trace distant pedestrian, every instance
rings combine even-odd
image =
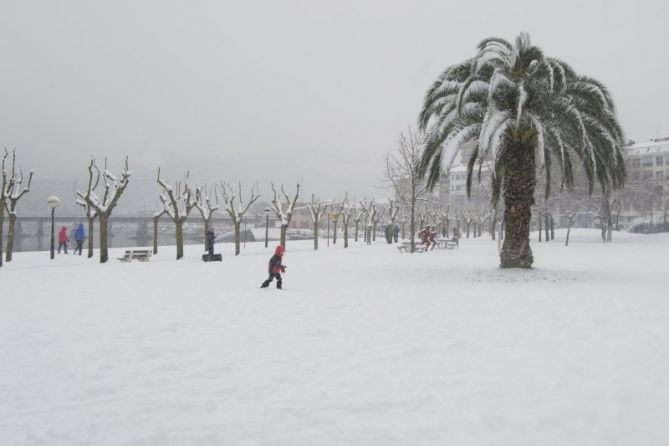
[[[431,226],[429,229],[428,234],[428,246],[432,251],[437,243],[436,241],[437,231],[435,226]]]
[[[69,240],[67,236],[67,228],[63,225],[59,231],[58,238],[59,243],[58,250],[59,255],[62,247],[64,249],[64,253],[67,254],[67,251]]]
[[[269,278],[262,283],[261,288],[265,288],[276,278],[277,280],[276,289],[282,289],[282,280],[281,273],[285,272],[286,265],[282,265],[282,261],[285,249],[282,245],[278,245],[275,250],[275,254],[271,258],[269,262]]]
[[[393,227],[393,239],[396,244],[398,241],[398,240],[400,229],[398,224],[395,224]]]
[[[76,255],[77,251],[79,255],[82,255],[83,243],[85,239],[85,234],[84,225],[80,222],[74,231],[74,239],[76,243],[75,252]]]

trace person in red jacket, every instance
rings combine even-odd
[[[267,288],[274,278],[278,279],[276,285],[277,289],[282,289],[282,280],[281,273],[285,271],[286,266],[282,265],[282,260],[285,250],[285,249],[282,245],[278,245],[275,250],[275,254],[271,258],[269,262],[269,278],[262,283],[261,288]]]
[[[67,248],[69,241],[68,237],[67,236],[67,230],[65,226],[62,226],[59,232],[58,237],[59,244],[58,247],[58,252],[59,254],[61,252],[61,248],[64,248],[64,253],[67,254]]]

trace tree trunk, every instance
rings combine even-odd
[[[285,249],[286,243],[286,235],[288,227],[288,225],[283,225],[282,223],[280,231],[280,243]]]
[[[314,221],[313,224],[313,236],[314,246],[314,250],[318,250],[318,244],[319,226],[318,221]]]
[[[470,237],[470,225],[471,221],[469,220],[467,220],[466,223],[466,238],[469,239]]]
[[[87,218],[88,220],[88,258],[92,258],[94,254],[94,228],[95,218]]]
[[[506,159],[504,175],[504,220],[505,230],[503,246],[500,255],[500,267],[505,268],[532,268],[533,258],[529,239],[531,215],[531,207],[534,203],[534,192],[536,181],[536,171],[534,151],[536,144],[536,136],[530,137],[530,141],[520,141],[518,133],[528,131],[522,129],[506,136],[506,149],[503,155]]]
[[[176,250],[177,248],[176,259],[178,260],[182,258],[184,254],[183,251],[183,225],[184,221],[180,218],[177,218],[175,222],[176,232]]]
[[[569,218],[568,221],[568,228],[565,241],[565,246],[568,246],[570,233],[570,229],[572,224],[572,218]]]
[[[154,255],[158,253],[158,224],[159,218],[158,216],[154,216],[153,221],[153,253]]]
[[[332,243],[335,244],[337,243],[337,231],[338,221],[339,217],[338,216],[332,220],[333,222],[333,230]]]
[[[0,267],[2,267],[3,263],[3,238],[4,210],[4,202],[0,202]]]
[[[235,247],[235,256],[239,255],[240,254],[241,242],[241,221],[235,221],[234,224]]]
[[[541,242],[542,240],[542,216],[540,212],[538,215],[538,242]]]
[[[550,219],[550,239],[553,240],[554,240],[555,236],[554,229],[555,229],[554,220],[553,216],[551,214]]]
[[[373,222],[372,231],[372,241],[376,241],[377,223],[378,222]]]
[[[6,262],[11,262],[12,260],[14,239],[14,234],[16,219],[16,215],[12,212],[10,212],[9,217],[7,237],[6,252]]]
[[[349,228],[349,221],[347,220],[345,220],[343,225],[344,237],[344,248],[348,248]]]
[[[106,263],[108,260],[108,236],[107,232],[108,228],[108,216],[100,215],[99,218],[100,245],[99,247],[100,253],[100,263]]]
[[[412,190],[412,197],[410,209],[410,223],[409,227],[410,233],[410,252],[413,253],[415,252],[415,245],[416,223],[415,207],[416,205],[415,194]]]
[[[357,242],[358,242],[359,234],[359,221],[355,221],[354,237],[354,241]]]
[[[545,240],[546,242],[550,241],[549,234],[550,236],[550,217],[548,213],[545,213],[544,216],[545,236]]]
[[[209,249],[207,240],[208,240],[207,234],[209,230],[211,217],[210,217],[206,219],[203,219],[204,227],[204,250],[207,251]]]

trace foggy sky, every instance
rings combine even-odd
[[[666,109],[669,90],[668,26],[669,2],[659,1],[552,1],[477,2],[375,0],[371,1],[60,1],[0,0],[0,146],[16,147],[23,167],[36,171],[35,182],[51,178],[83,183],[88,157],[108,158],[116,171],[123,155],[128,154],[136,183],[147,186],[134,192],[157,196],[159,188],[151,183],[159,164],[167,177],[176,179],[188,168],[195,182],[229,181],[258,182],[266,198],[270,181],[292,185],[301,179],[305,195],[340,196],[344,193],[385,196],[377,189],[384,153],[393,146],[400,131],[415,123],[426,89],[444,68],[472,56],[479,41],[491,35],[512,39],[525,30],[546,55],[570,62],[576,71],[601,80],[611,89],[627,139],[644,140],[669,134],[669,120]]]

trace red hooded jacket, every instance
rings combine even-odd
[[[282,265],[282,257],[285,249],[282,245],[278,245],[275,250],[275,253],[270,260],[269,265],[269,274],[276,273],[280,273],[284,271],[284,267]]]
[[[64,243],[69,241],[67,236],[66,227],[64,226],[62,227],[61,227],[58,237],[59,243]]]

